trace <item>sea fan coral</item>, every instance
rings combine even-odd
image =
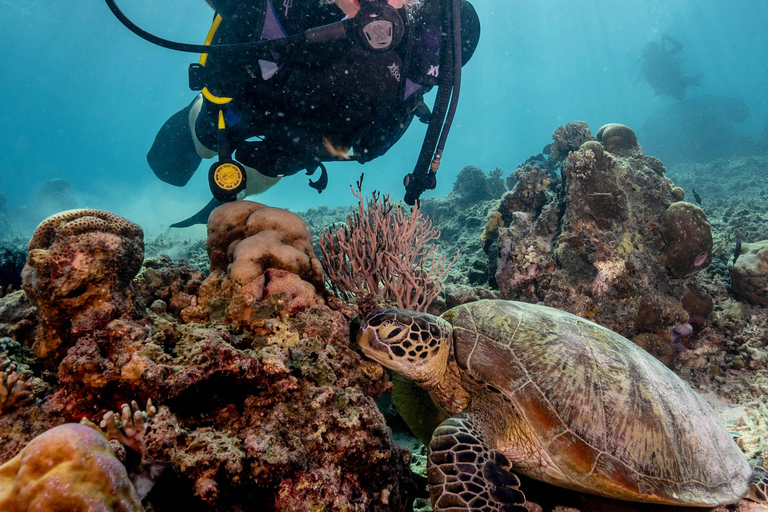
[[[356,211],[349,215],[346,226],[335,226],[323,232],[319,240],[324,268],[333,285],[340,291],[358,297],[379,296],[397,303],[400,308],[425,311],[433,300],[442,292],[442,280],[458,257],[448,263],[445,256],[438,254],[436,245],[431,243],[439,238],[440,230],[429,218],[422,215],[417,206],[408,216],[400,206],[394,206],[388,196],[374,192],[371,199],[366,203],[360,190],[351,190],[359,202]]]

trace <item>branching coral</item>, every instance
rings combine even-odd
[[[438,247],[433,242],[439,238],[441,230],[422,214],[417,206],[408,216],[400,206],[393,205],[388,195],[372,194],[372,198],[366,203],[360,190],[351,190],[359,202],[356,211],[349,215],[346,225],[324,230],[319,240],[324,268],[331,282],[341,291],[357,297],[376,295],[395,302],[402,308],[425,311],[429,305],[442,291],[442,280],[458,257],[448,263],[446,257],[438,254]]]
[[[146,444],[145,437],[151,418],[155,416],[157,411],[150,398],[147,402],[145,410],[141,410],[136,401],[131,401],[130,405],[126,403],[122,404],[121,409],[121,414],[119,415],[111,411],[106,413],[100,423],[100,427],[106,430],[106,436],[109,440],[113,439],[137,453],[143,456],[146,451]]]
[[[133,483],[138,495],[142,498],[147,495],[159,477],[165,467],[163,463],[147,460],[147,441],[146,436],[152,420],[158,411],[148,398],[145,410],[141,409],[136,401],[131,401],[130,405],[126,403],[122,404],[120,415],[111,411],[105,413],[99,427],[84,417],[80,423],[93,429],[100,433],[108,440],[119,459],[125,463],[128,458],[125,452],[126,447],[139,457],[139,461],[130,468],[129,477]]]

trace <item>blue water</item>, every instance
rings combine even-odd
[[[557,126],[573,120],[587,121],[594,132],[607,122],[622,122],[637,130],[654,113],[678,100],[658,95],[638,76],[637,62],[644,45],[666,33],[685,44],[683,68],[690,74],[702,73],[702,86],[689,88],[685,98],[708,95],[742,98],[752,114],[735,128],[740,135],[757,138],[768,123],[768,30],[768,2],[761,0],[691,0],[622,2],[473,0],[482,22],[482,37],[474,58],[465,67],[459,108],[440,169],[438,189],[424,196],[441,196],[449,192],[455,175],[465,164],[512,173],[518,164],[542,149]],[[144,158],[160,125],[195,96],[187,87],[187,65],[198,57],[155,47],[124,29],[102,1],[0,0],[0,40],[2,44],[0,123],[2,150],[0,189],[12,209],[28,205],[46,180],[65,177],[77,194],[79,206],[112,209],[154,230],[194,212],[209,199],[205,162],[188,186],[181,190],[156,180]],[[356,163],[329,163],[330,185],[322,195],[307,187],[303,173],[286,179],[256,200],[298,211],[314,205],[351,204],[354,200],[348,188],[365,170],[365,191],[377,189],[401,199],[403,175],[412,171],[425,129],[416,121],[406,135],[387,155],[363,166]],[[121,0],[122,9],[143,28],[169,39],[199,43],[204,39],[213,13],[203,0]],[[655,154],[640,138],[647,154]]]

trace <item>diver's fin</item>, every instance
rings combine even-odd
[[[212,198],[207,205],[191,217],[171,225],[170,228],[183,228],[198,224],[207,224],[208,218],[211,212],[217,207],[225,203]]]

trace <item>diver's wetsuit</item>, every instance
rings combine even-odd
[[[222,108],[237,160],[264,175],[274,177],[293,174],[303,169],[314,169],[318,162],[340,159],[331,148],[352,148],[359,162],[366,162],[384,154],[405,132],[417,111],[425,109],[422,97],[438,80],[441,33],[438,0],[424,0],[413,20],[406,23],[405,36],[395,49],[379,52],[370,52],[345,39],[302,46],[279,52],[265,50],[226,56],[211,53],[205,66],[208,88],[215,96],[234,98]],[[336,6],[313,0],[211,0],[222,19],[212,44],[242,42],[283,37],[341,20],[345,16]],[[148,156],[149,165],[163,181],[179,186],[186,184],[201,161],[194,150],[185,116],[190,112],[188,107],[164,124]],[[217,151],[216,121],[220,107],[206,100],[195,122],[195,134],[204,147]],[[465,63],[472,56],[479,37],[479,22],[472,6],[462,1],[462,56]],[[407,14],[399,9],[404,22]],[[245,142],[255,136],[261,140]]]

